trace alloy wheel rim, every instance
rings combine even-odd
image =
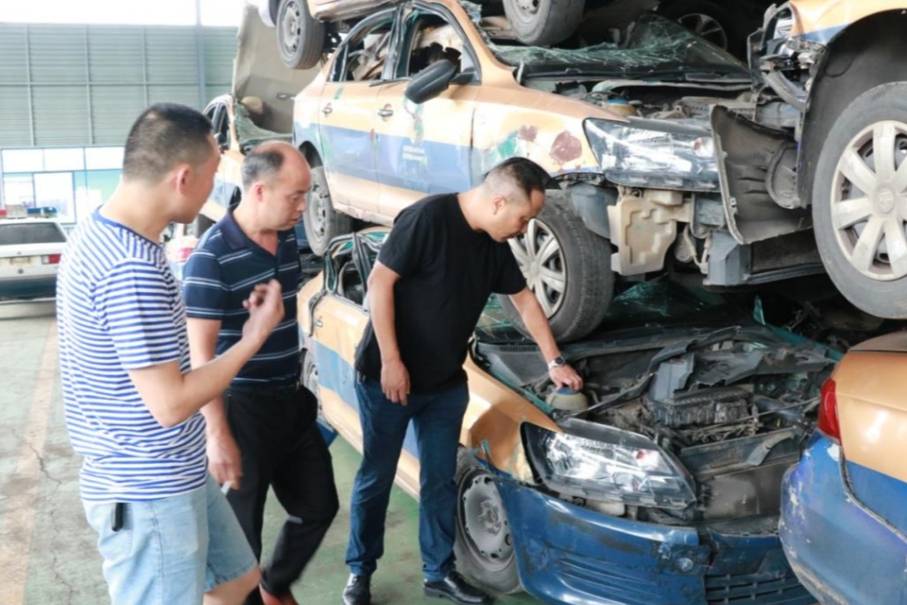
[[[566,291],[567,279],[567,269],[561,245],[551,229],[540,219],[532,219],[527,227],[526,233],[509,240],[511,248],[527,281],[528,286],[536,296],[549,319],[557,313],[562,306]]]
[[[874,123],[863,130],[849,142],[838,161],[833,178],[830,204],[831,222],[839,248],[852,267],[864,276],[877,281],[891,281],[907,276],[907,164],[907,123],[887,120]]]
[[[679,18],[678,22],[698,35],[725,50],[728,46],[727,34],[723,26],[715,19],[709,15],[702,13],[690,13]]]

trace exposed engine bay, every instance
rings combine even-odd
[[[586,380],[582,393],[558,391],[552,383],[534,345],[479,339],[474,346],[474,356],[493,375],[513,386],[550,415],[565,433],[553,433],[524,424],[524,444],[540,484],[561,497],[615,515],[662,523],[684,524],[777,515],[782,474],[798,460],[803,442],[812,429],[821,385],[835,363],[827,348],[784,331],[750,323],[722,327],[650,327],[613,331],[565,348],[564,355]]]

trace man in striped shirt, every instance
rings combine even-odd
[[[293,229],[303,211],[311,181],[310,170],[303,156],[291,144],[266,142],[247,154],[242,168],[243,194],[241,203],[205,234],[184,269],[184,294],[193,364],[202,364],[231,347],[239,337],[248,313],[241,303],[256,283],[275,277],[282,285],[286,315],[257,354],[241,369],[223,397],[217,396],[203,411],[206,417],[209,467],[216,480],[230,486],[228,498],[257,558],[262,554],[261,535],[264,507],[270,486],[288,514],[267,567],[262,570],[260,598],[254,592],[246,603],[296,604],[289,590],[317,549],[339,508],[330,455],[316,424],[317,402],[313,395],[299,385],[299,336],[296,315],[296,297],[301,276],[298,248]]]
[[[167,223],[192,221],[210,193],[219,157],[208,120],[192,108],[171,104],[157,104],[144,111],[132,127],[125,144],[121,184],[103,206],[81,222],[70,239],[59,274],[57,299],[60,342],[60,361],[67,428],[75,451],[84,457],[80,480],[81,496],[89,523],[96,532],[111,600],[115,604],[240,603],[258,582],[259,574],[254,557],[223,495],[206,471],[204,420],[198,411],[221,391],[259,349],[284,315],[279,282],[263,279],[243,302],[250,312],[235,345],[211,362],[191,371],[183,303],[159,242]]]

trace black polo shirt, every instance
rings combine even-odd
[[[231,384],[237,386],[271,385],[276,386],[291,384],[298,380],[299,366],[299,338],[297,322],[296,301],[301,275],[297,244],[293,229],[279,233],[277,255],[271,254],[249,238],[236,222],[232,211],[207,231],[184,267],[183,293],[188,317],[222,320],[217,343],[217,354],[221,354],[241,338],[243,324],[248,318],[248,311],[241,305],[256,284],[265,283],[274,277],[281,282],[285,316],[258,352],[241,370]]]

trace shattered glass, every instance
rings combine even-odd
[[[655,78],[667,80],[705,81],[727,79],[749,80],[750,76],[745,66],[731,55],[676,23],[653,14],[647,13],[629,27],[622,43],[606,42],[574,49],[502,44],[489,41],[489,46],[499,59],[522,70],[524,76],[550,75],[560,71],[566,74],[588,73],[631,78]]]

